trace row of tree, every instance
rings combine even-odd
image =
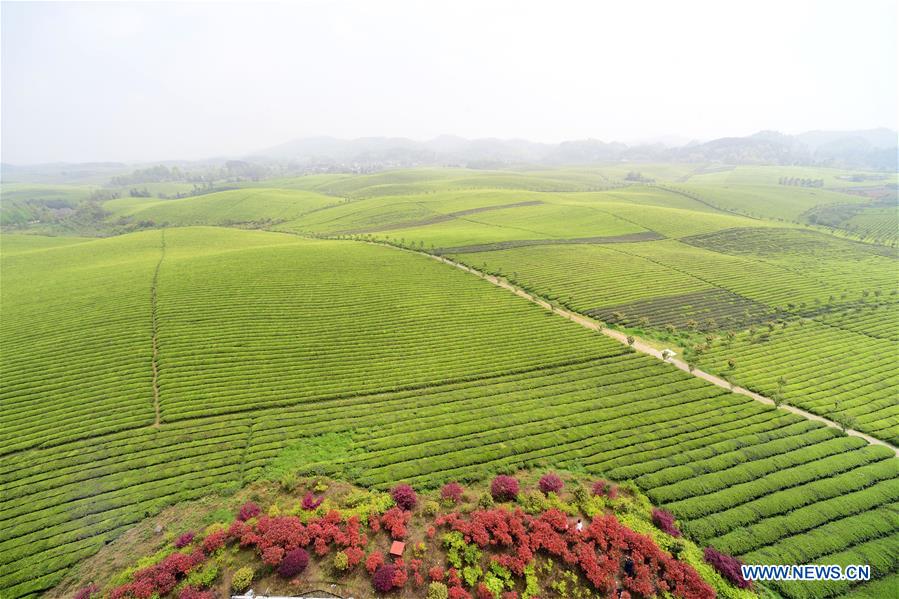
[[[778,181],[780,185],[810,187],[820,188],[824,186],[824,179],[816,179],[792,177],[781,177]]]

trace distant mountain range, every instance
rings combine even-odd
[[[517,165],[551,165],[625,161],[717,162],[731,164],[821,165],[896,170],[899,136],[895,131],[881,128],[861,131],[812,131],[796,135],[787,135],[771,131],[763,131],[747,137],[727,137],[704,142],[695,141],[680,145],[658,143],[628,144],[589,139],[549,144],[517,139],[484,138],[471,140],[454,136],[442,136],[426,141],[418,141],[406,138],[370,137],[347,140],[325,137],[302,138],[253,153],[246,160],[275,160],[309,164],[339,164],[411,166],[416,165],[445,165],[487,168]]]
[[[518,139],[469,139],[447,135],[424,141],[390,137],[368,137],[348,140],[329,137],[302,138],[243,156],[218,157],[201,160],[169,160],[136,163],[110,162],[17,165],[6,163],[0,164],[0,178],[4,182],[59,183],[104,185],[114,176],[131,173],[136,167],[165,165],[196,173],[201,173],[239,166],[269,173],[323,172],[367,172],[390,168],[422,166],[454,166],[483,169],[512,167],[596,164],[622,162],[673,162],[741,164],[814,165],[892,171],[897,171],[899,135],[888,128],[857,131],[811,131],[796,135],[765,131],[744,137],[727,137],[701,142],[669,136],[654,138],[653,142],[625,143],[586,139],[550,144]]]

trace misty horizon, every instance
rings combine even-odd
[[[852,137],[862,133],[890,135],[899,141],[899,132],[886,127],[877,127],[869,129],[854,131],[836,131],[820,129],[790,133],[768,129],[741,136],[724,136],[708,139],[689,138],[675,134],[651,136],[633,140],[592,138],[566,139],[555,141],[545,141],[516,137],[484,137],[470,138],[448,133],[426,138],[415,138],[390,135],[375,135],[355,137],[340,137],[328,134],[292,138],[265,148],[255,148],[230,154],[208,155],[184,158],[177,155],[164,156],[134,160],[108,159],[84,160],[64,160],[33,162],[14,162],[3,159],[3,164],[14,166],[35,166],[61,164],[119,163],[136,165],[166,163],[185,163],[237,159],[261,159],[278,158],[270,153],[274,149],[307,142],[331,142],[343,144],[352,144],[369,141],[383,142],[389,146],[391,142],[401,145],[405,143],[428,144],[451,140],[468,143],[492,142],[503,143],[518,143],[537,146],[558,147],[566,144],[589,143],[624,146],[630,148],[660,146],[669,149],[675,149],[697,146],[723,139],[746,139],[769,133],[789,137],[818,134]],[[893,147],[885,144],[874,147]]]
[[[349,139],[387,136],[426,141],[445,134],[471,139],[515,139],[543,143],[590,139],[631,144],[668,139],[684,142],[747,136],[766,129],[792,135],[815,130],[844,131],[897,128],[896,4],[888,1],[867,2],[848,11],[838,2],[755,3],[723,6],[702,0],[679,5],[645,1],[624,6],[569,2],[551,10],[539,3],[446,4],[323,2],[315,0],[290,4],[2,3],[2,161],[10,163],[189,160],[246,155],[296,139],[322,137]]]

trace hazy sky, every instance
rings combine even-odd
[[[629,141],[672,134],[703,139],[773,129],[793,133],[811,129],[897,128],[897,4],[895,0],[818,1],[546,1],[432,0],[416,2],[364,1],[308,1],[285,4],[2,3],[2,161],[15,163],[103,160],[146,160],[238,155],[303,136],[402,136],[423,139],[446,133],[470,137],[516,137],[542,141],[591,138]]]

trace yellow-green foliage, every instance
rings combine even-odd
[[[335,554],[333,561],[333,564],[336,570],[340,571],[344,571],[348,569],[348,557],[346,553],[342,551],[340,551]]]
[[[428,586],[427,595],[427,599],[448,599],[448,588],[444,583],[435,581],[436,582],[431,582]]]
[[[187,578],[187,583],[193,586],[206,588],[212,586],[219,574],[219,564],[215,561],[208,561],[208,562],[190,572]]]
[[[248,589],[255,575],[254,570],[249,566],[244,566],[234,572],[231,581],[231,586],[233,590],[242,592]]]

